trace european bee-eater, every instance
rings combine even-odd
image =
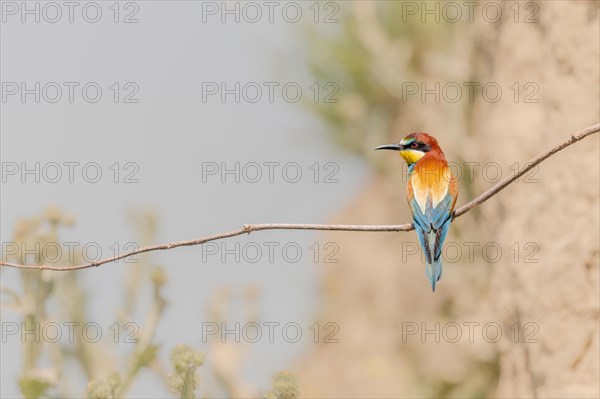
[[[399,144],[385,145],[376,148],[376,150],[383,149],[398,151],[400,155],[407,163],[409,175],[407,189],[407,199],[413,215],[413,222],[426,258],[426,272],[434,292],[437,282],[440,278],[442,273],[442,264],[441,260],[442,246],[453,218],[453,213],[458,194],[458,187],[456,179],[449,167],[444,155],[435,138],[425,133],[413,133],[401,140]]]

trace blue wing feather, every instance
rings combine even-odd
[[[441,255],[442,248],[452,220],[452,210],[453,198],[448,193],[440,203],[433,209],[430,196],[428,199],[425,212],[422,212],[415,198],[409,203],[412,210],[415,229],[426,257],[427,266],[426,271],[434,292],[436,283],[441,277],[442,270]]]

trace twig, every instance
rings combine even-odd
[[[113,257],[94,262],[79,265],[63,266],[37,265],[18,264],[0,261],[0,266],[24,269],[30,269],[60,271],[68,271],[84,269],[94,267],[146,252],[168,250],[178,247],[199,245],[207,242],[214,241],[262,230],[308,230],[333,231],[389,232],[410,231],[414,228],[412,223],[397,225],[342,225],[320,224],[248,224],[237,230],[204,237],[196,239],[143,247],[133,251]],[[500,182],[473,200],[456,210],[454,217],[459,217],[492,197],[546,159],[567,147],[587,137],[600,131],[600,123],[588,127],[573,134],[565,141],[531,160],[525,168],[514,175]]]
[[[579,141],[588,136],[600,132],[600,123],[583,129],[571,135],[571,137],[565,141],[531,160],[523,170],[513,176],[506,179],[498,183],[490,189],[457,210],[455,212],[455,217],[458,217],[466,213],[474,207],[483,203],[523,175],[548,158],[567,147]]]

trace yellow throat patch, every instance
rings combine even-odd
[[[415,150],[408,149],[399,151],[400,156],[405,160],[408,165],[415,163],[421,159],[425,154],[424,152]]]

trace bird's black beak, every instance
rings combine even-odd
[[[402,146],[398,144],[389,144],[387,145],[383,145],[376,148],[374,149],[377,150],[392,150],[399,151],[403,149],[403,146]]]

